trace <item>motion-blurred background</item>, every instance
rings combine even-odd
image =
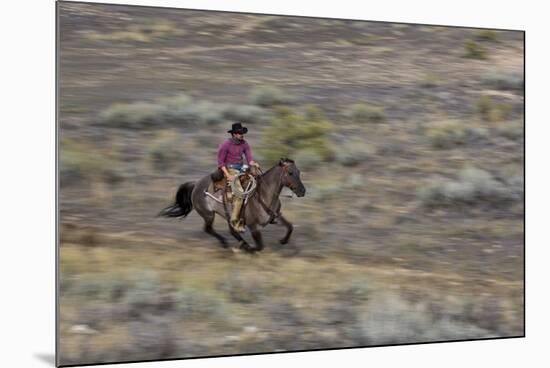
[[[523,33],[519,32],[120,6],[59,3],[59,25],[60,291],[60,348],[62,364],[89,363],[373,345],[523,335],[523,218],[524,212]],[[248,140],[258,161],[267,169],[285,155],[295,160],[308,191],[306,198],[283,198],[283,212],[296,226],[290,245],[277,244],[285,229],[273,226],[263,230],[267,248],[257,256],[230,253],[202,231],[202,219],[193,213],[183,221],[155,218],[159,210],[172,202],[178,184],[205,176],[216,168],[216,149],[236,120],[249,127]],[[216,229],[228,236],[225,223],[218,218]]]

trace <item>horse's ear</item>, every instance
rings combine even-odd
[[[279,166],[283,166],[285,159],[284,158],[280,158],[280,160],[278,164]]]

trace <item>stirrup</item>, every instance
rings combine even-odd
[[[242,233],[246,232],[246,229],[244,225],[241,220],[237,220],[235,223],[235,225],[231,219],[230,221],[230,226],[236,231],[240,233]]]

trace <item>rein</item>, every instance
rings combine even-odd
[[[268,223],[271,223],[281,215],[280,212],[275,212],[271,209],[276,199],[280,195],[280,191],[274,191],[271,201],[270,205],[268,207],[262,199],[260,194],[258,194],[258,200],[260,204],[264,210],[269,216]],[[258,175],[258,184],[254,195],[259,192],[259,189],[262,182],[262,176],[264,173],[259,167],[260,175]],[[282,183],[283,176],[287,172],[284,166],[280,178],[279,182]]]

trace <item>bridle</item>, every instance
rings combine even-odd
[[[280,212],[273,212],[272,207],[280,193],[281,189],[285,186],[293,190],[292,184],[289,178],[288,169],[287,171],[288,165],[284,162],[281,166],[282,168],[279,183],[281,183],[281,186],[279,190],[274,191],[271,201],[269,206],[266,205],[258,193],[258,200],[260,204],[266,213],[270,216],[268,223],[271,223],[281,215]],[[260,186],[262,182],[261,178],[264,173],[258,166],[257,168],[261,174],[256,176],[258,176],[257,185],[256,189],[253,195],[259,192]],[[284,180],[286,177],[286,183]]]

